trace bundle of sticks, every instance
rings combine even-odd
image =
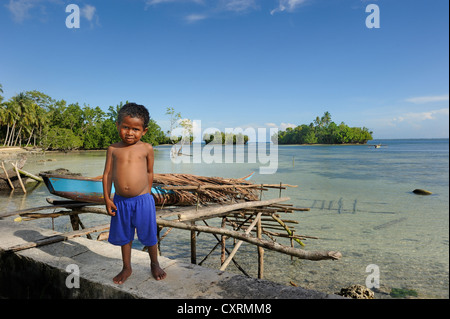
[[[155,174],[153,182],[162,188],[174,192],[169,196],[178,203],[182,203],[185,205],[203,204],[209,202],[226,202],[234,199],[249,200],[259,200],[258,192],[260,186],[248,181],[244,178],[238,179],[228,179],[217,177],[210,177],[187,174]]]

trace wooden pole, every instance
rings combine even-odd
[[[80,227],[83,229],[85,229],[85,227],[81,221],[78,214],[76,213],[74,214],[69,215],[73,230],[76,231],[80,229]],[[89,235],[91,234],[87,234],[87,238],[90,239],[92,239],[93,238]]]
[[[21,186],[24,193],[26,194],[26,190],[21,178],[20,174],[17,167],[17,161],[16,164],[12,163],[11,163],[13,167],[14,167],[19,180]]]
[[[198,191],[204,190],[211,189],[242,188],[254,188],[258,190],[266,188],[280,188],[285,189],[286,187],[290,187],[294,188],[299,187],[296,185],[284,184],[280,183],[280,185],[276,184],[256,184],[244,185],[240,184],[220,185],[197,185],[199,186],[194,185],[176,186],[166,185],[161,187],[162,189],[169,190],[200,190]]]
[[[243,240],[240,240],[235,246],[231,253],[222,265],[220,269],[222,271],[224,271],[232,259],[243,242]],[[258,213],[255,219],[245,232],[246,235],[248,235],[253,228],[261,217],[262,213]]]
[[[250,277],[250,275],[239,265],[237,261],[233,258],[232,260],[235,265],[242,273],[248,277]],[[215,237],[218,242],[218,244],[212,249],[214,250],[217,246],[217,245],[221,243],[221,241],[217,236],[215,233],[212,233],[214,237]],[[225,249],[226,253],[230,254],[229,250],[225,247]],[[209,226],[205,220],[202,221],[206,224],[205,225],[209,227]],[[205,257],[203,261],[202,262],[207,258]]]
[[[8,174],[3,162],[2,163],[2,167],[5,174],[7,180],[12,190],[16,189],[14,187],[14,186],[9,178]]]
[[[43,179],[42,178],[25,171],[20,169],[18,169],[19,173],[20,173],[25,176],[33,179],[39,182],[43,182]]]
[[[271,214],[272,218],[280,224],[286,231],[290,236],[293,236],[293,233],[285,223],[274,214]],[[297,238],[291,237],[302,246],[305,246],[303,242],[301,242],[301,240]]]
[[[196,264],[196,236],[195,232],[197,232],[193,229],[191,229],[191,234],[190,238],[191,246],[191,262],[192,264]],[[191,224],[193,226],[195,226],[195,221],[192,221]]]
[[[96,204],[86,203],[82,203],[78,204],[69,204],[61,205],[43,206],[25,209],[17,211],[5,213],[6,214],[0,214],[0,219],[3,218],[12,216],[17,215],[23,215],[23,214],[37,211],[44,210],[59,208],[75,209],[81,213],[86,212],[92,213],[105,214],[107,215],[106,209],[102,208],[91,207],[89,208],[83,209],[84,206],[90,205],[94,205]],[[42,214],[41,218],[42,217],[45,217],[46,214]]]
[[[269,205],[275,203],[286,201],[290,199],[289,197],[285,197],[281,198],[277,198],[268,200],[260,201],[249,201],[235,204],[227,205],[220,205],[213,208],[209,207],[198,209],[192,209],[181,212],[180,213],[174,212],[170,214],[164,215],[164,217],[168,217],[172,214],[176,215],[177,213],[179,221],[189,221],[200,220],[206,218],[210,218],[224,215],[224,214],[234,210],[238,210],[244,208],[263,206]]]
[[[226,236],[224,235],[221,236],[221,242],[220,240],[221,246],[221,265],[225,262],[226,240]],[[226,222],[226,217],[223,217],[221,227],[224,228],[225,228]]]
[[[42,238],[36,241],[18,245],[6,249],[6,251],[15,252],[31,248],[38,247],[50,244],[67,240],[73,238],[78,237],[89,234],[94,232],[98,232],[103,231],[109,229],[110,223],[101,225],[88,228],[81,230],[70,232]]]
[[[294,248],[282,245],[276,242],[256,238],[244,233],[210,226],[193,225],[187,224],[183,222],[171,221],[161,219],[157,219],[157,224],[163,226],[189,230],[193,230],[208,233],[222,234],[248,242],[264,248],[276,251],[302,259],[313,260],[337,260],[341,258],[342,254],[336,251],[308,251],[296,248]]]
[[[264,274],[264,250],[262,247],[258,246],[257,251],[258,249],[258,278],[261,279],[263,278]],[[257,224],[257,237],[258,239],[262,239],[262,227],[261,218],[259,218]]]

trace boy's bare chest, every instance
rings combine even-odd
[[[117,149],[113,154],[113,160],[118,164],[137,163],[141,163],[145,164],[147,161],[147,152],[138,149],[132,150],[125,150]]]

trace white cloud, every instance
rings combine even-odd
[[[297,125],[290,123],[285,123],[283,122],[279,125],[275,124],[277,123],[268,122],[270,123],[265,123],[266,126],[274,128],[278,128],[279,130],[284,131],[289,127],[293,128],[297,127]]]
[[[415,97],[406,99],[407,102],[416,103],[414,104],[419,104],[435,102],[449,101],[449,95],[447,94],[448,95],[433,96],[429,96]]]
[[[393,122],[407,122],[411,124],[418,123],[427,120],[433,120],[437,119],[438,116],[449,116],[449,108],[443,108],[441,109],[424,112],[416,112],[406,113],[403,115],[393,118]]]
[[[46,7],[49,5],[65,5],[64,1],[58,0],[9,0],[9,3],[4,6],[13,14],[13,19],[17,22],[22,22],[27,19],[32,17],[31,11],[36,9],[40,10],[41,15],[46,12]],[[98,15],[96,15],[96,7],[87,4],[80,8],[80,12],[81,16],[88,20],[89,22],[93,22],[94,18],[96,18],[98,24]]]
[[[198,21],[203,20],[207,18],[207,15],[201,14],[191,14],[187,16],[186,15],[185,20],[190,23],[194,23]]]
[[[271,14],[272,15],[278,12],[284,12],[282,11],[292,12],[302,4],[306,2],[308,0],[279,0],[279,4],[277,8],[274,9],[270,12]]]
[[[97,9],[93,6],[89,5],[85,5],[80,11],[82,16],[88,20],[88,21],[92,21],[94,17],[96,10]]]
[[[21,22],[25,20],[25,19],[29,17],[29,10],[36,6],[37,2],[38,1],[32,0],[11,0],[8,2],[10,3],[5,5],[8,10],[12,13],[13,17],[16,22]]]
[[[152,6],[160,4],[169,3],[187,3],[191,2],[199,4],[203,4],[203,0],[147,0],[146,2],[146,6]]]
[[[239,12],[247,10],[251,8],[255,8],[257,7],[256,2],[256,0],[222,0],[222,6],[224,10],[230,11]]]
[[[231,12],[240,13],[260,9],[260,4],[261,0],[218,0],[214,1],[198,0],[145,0],[145,9],[154,6],[173,3],[173,4],[194,3],[203,5],[206,9],[206,13],[202,14],[192,14],[185,17],[186,22],[194,22],[212,17],[223,12]],[[308,0],[276,0],[278,3],[278,7],[269,12],[273,15],[274,13],[283,11],[292,12]]]
[[[286,130],[288,127],[293,128],[297,127],[297,125],[290,123],[286,123],[282,122],[280,126],[280,130]]]

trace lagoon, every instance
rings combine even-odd
[[[310,212],[298,212],[287,217],[297,220],[296,233],[320,238],[306,240],[304,250],[338,250],[344,255],[340,261],[310,261],[294,259],[271,251],[265,251],[265,279],[287,284],[292,282],[299,286],[334,294],[344,287],[354,284],[365,284],[374,264],[379,271],[379,289],[375,289],[377,298],[390,298],[391,288],[417,291],[418,298],[449,298],[449,139],[410,139],[405,140],[377,140],[370,143],[384,145],[379,149],[366,145],[279,145],[277,150],[278,164],[276,174],[259,174],[260,163],[196,163],[192,161],[173,163],[170,159],[170,146],[155,147],[155,173],[179,173],[238,178],[255,171],[253,179],[256,183],[285,183],[299,186],[282,191],[284,196],[290,196],[293,206],[310,208]],[[62,167],[87,176],[102,175],[105,155],[104,151],[81,151],[66,153],[47,153],[43,155],[30,155],[24,169],[33,173]],[[48,204],[44,199],[51,196],[42,184],[27,195],[0,193],[0,212],[9,211]],[[162,255],[190,261],[189,233],[179,230],[174,230],[161,242]],[[235,258],[249,274],[257,277],[256,247],[243,243]],[[197,240],[197,252],[199,261],[208,253],[215,243],[214,237],[202,233]],[[102,216],[82,215],[82,219],[86,227],[105,222],[108,217]],[[213,268],[220,268],[220,255],[217,251],[202,265]],[[70,221],[63,217],[55,220],[55,229],[62,231],[70,230]],[[427,189],[434,194],[427,196],[416,195],[412,191],[417,188]],[[264,192],[263,199],[278,197],[278,191]],[[51,227],[51,220],[33,221],[42,227]],[[240,272],[230,265],[226,271]],[[142,248],[137,240],[134,245],[137,249]]]

